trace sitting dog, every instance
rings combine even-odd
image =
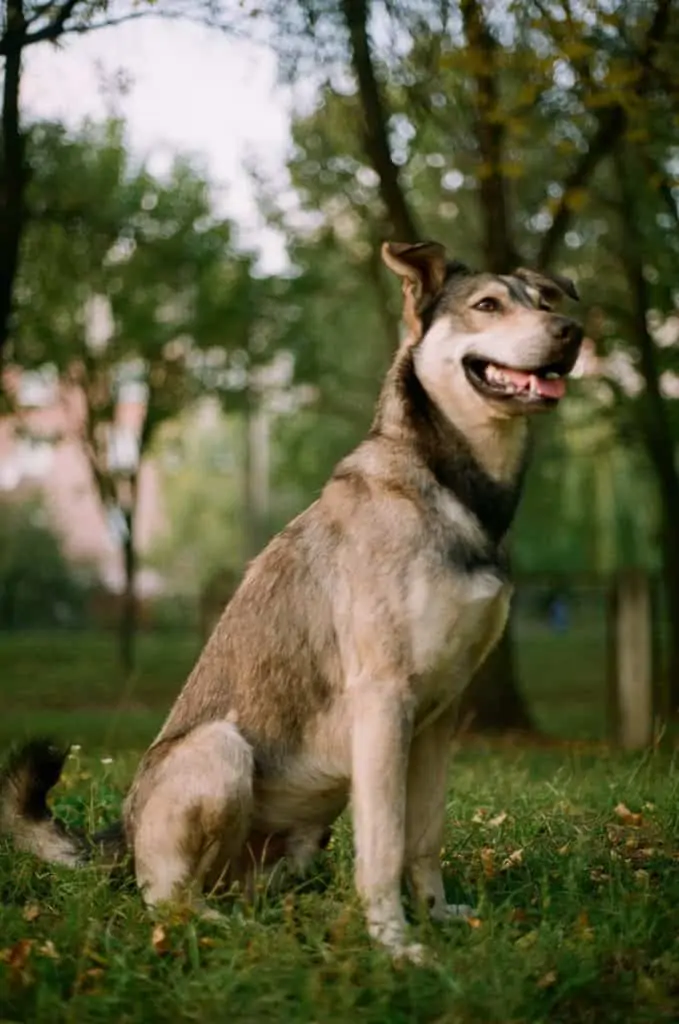
[[[318,500],[288,525],[251,564],[208,641],[159,734],[142,759],[124,805],[122,832],[144,900],[151,906],[212,888],[218,881],[247,883],[257,865],[285,858],[301,868],[327,839],[329,828],[350,799],[355,837],[355,876],[370,935],[396,955],[420,960],[423,947],[409,942],[400,889],[404,875],[415,897],[440,921],[466,910],[446,902],[440,864],[449,756],[458,698],[504,630],[511,593],[502,546],[516,509],[526,464],[530,414],[556,406],[581,347],[582,328],[552,308],[563,296],[578,297],[571,281],[521,269],[508,276],[478,273],[447,259],[441,244],[384,244],[383,261],[401,278],[407,334],[386,377],[370,432],[358,448],[339,463]],[[64,753],[35,741],[14,756],[0,789],[0,826],[19,846],[49,860],[77,864],[83,847],[50,816],[44,797],[61,772]]]

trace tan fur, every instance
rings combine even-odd
[[[438,920],[469,909],[446,905],[439,860],[443,829],[448,758],[457,699],[504,629],[511,590],[502,566],[502,541],[513,512],[526,447],[527,424],[519,406],[488,399],[471,386],[462,365],[467,352],[510,365],[546,364],[565,345],[563,323],[525,291],[512,293],[511,278],[451,273],[441,246],[428,242],[422,246],[386,246],[384,259],[403,279],[409,337],[401,347],[387,376],[370,435],[338,466],[318,500],[276,537],[252,564],[222,616],[156,740],[142,760],[124,807],[125,830],[145,899],[150,905],[223,883],[251,885],[253,870],[288,856],[299,869],[313,856],[330,826],[350,799],[356,843],[356,885],[364,904],[370,934],[396,954],[420,959],[421,947],[408,943],[400,890],[402,876]],[[478,295],[501,294],[504,312],[493,317],[471,308]],[[580,344],[573,324],[570,349]]]

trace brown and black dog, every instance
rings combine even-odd
[[[458,915],[469,909],[446,903],[440,865],[449,754],[458,697],[504,630],[511,593],[502,547],[517,506],[526,462],[530,414],[556,406],[580,350],[582,328],[552,308],[565,295],[577,298],[572,282],[522,270],[506,276],[475,272],[447,260],[441,244],[385,244],[383,260],[402,279],[407,334],[387,375],[370,432],[358,448],[339,463],[318,500],[274,538],[249,567],[177,699],[157,739],[143,757],[124,805],[124,836],[144,899],[151,906],[211,888],[220,880],[245,882],[255,863],[283,857],[302,867],[325,841],[329,828],[350,799],[355,833],[357,888],[364,904],[370,934],[395,954],[419,960],[423,948],[408,941],[400,890],[402,876],[436,920]],[[59,775],[63,754],[35,742],[16,755],[0,790],[0,828],[14,836],[15,844],[49,860],[78,864],[83,848],[49,816],[44,797]]]

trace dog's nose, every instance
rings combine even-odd
[[[570,318],[562,316],[554,316],[552,323],[552,333],[555,340],[559,341],[566,345],[576,347],[580,345],[583,337],[583,330],[580,324]]]

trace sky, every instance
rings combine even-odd
[[[44,43],[31,48],[26,59],[22,87],[23,116],[57,118],[75,126],[86,117],[103,117],[114,111],[127,121],[131,147],[137,155],[149,159],[152,170],[162,171],[176,151],[191,152],[203,160],[211,181],[215,184],[218,209],[239,223],[242,244],[259,249],[261,269],[272,274],[285,266],[282,238],[264,227],[256,209],[253,192],[243,161],[254,160],[259,170],[284,183],[283,165],[289,141],[290,92],[276,82],[276,58],[270,49],[191,24],[169,23],[152,18],[67,39],[59,48]],[[124,97],[109,87],[121,70],[131,78],[130,90]]]

